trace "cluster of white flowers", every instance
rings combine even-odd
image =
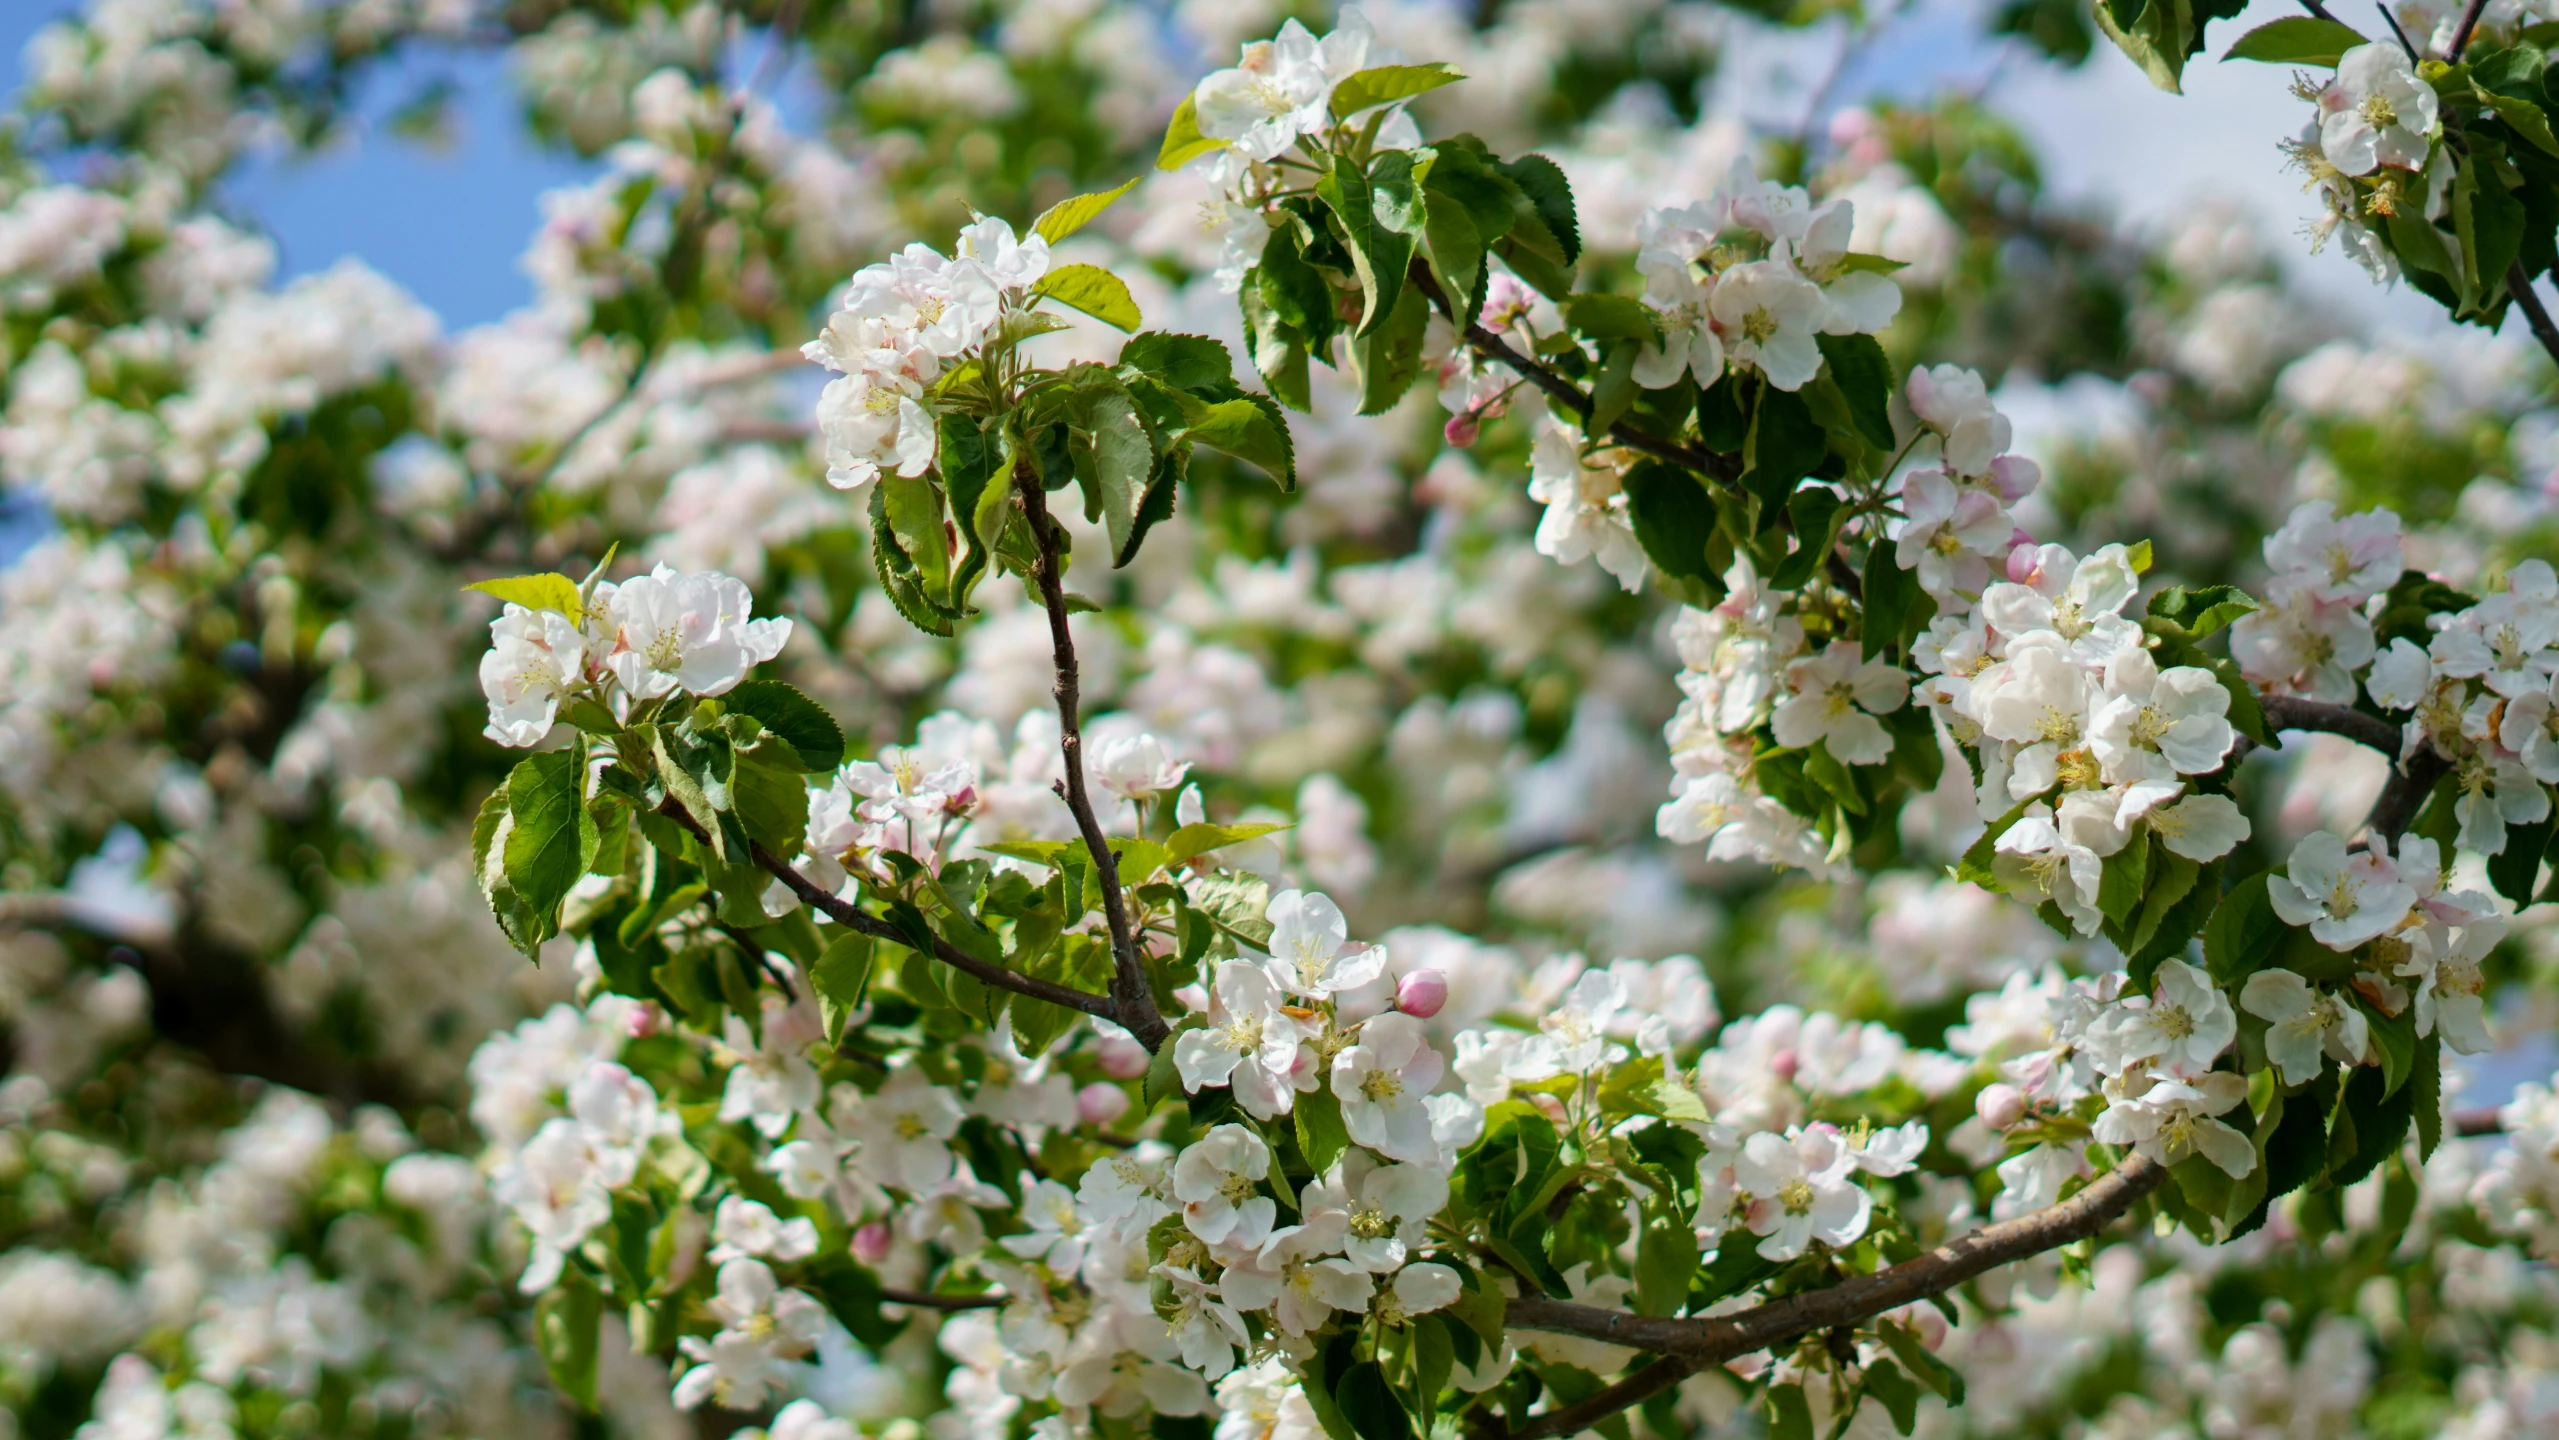
[[[2550,815],[2549,783],[2559,782],[2559,579],[2545,560],[2526,560],[2506,575],[2506,588],[2462,610],[2429,616],[2432,635],[2424,647],[2403,635],[2373,659],[2364,689],[2384,711],[2407,711],[2403,759],[2428,748],[2451,764],[2459,792],[2455,804],[2460,847],[2485,856],[2504,853],[2509,826],[2536,824]],[[2365,651],[2373,646],[2366,628]]]
[[[1912,571],[1942,616],[1960,616],[1981,599],[1996,567],[2005,569],[2013,558],[2030,565],[2041,559],[2008,510],[2034,492],[2041,482],[2040,468],[2025,456],[2009,453],[2014,433],[2012,421],[1994,406],[1979,373],[1951,365],[1914,369],[1904,392],[1913,414],[1939,447],[1939,465],[1907,471],[1898,479],[1899,513],[1884,529],[1900,567]]]
[[[2374,660],[2373,602],[2401,578],[2403,549],[2399,517],[2385,509],[2338,517],[2329,501],[2311,501],[2297,508],[2282,528],[2264,542],[2264,559],[2273,573],[2263,590],[2264,608],[2240,618],[2232,627],[2231,650],[2244,675],[2260,687],[2338,704],[2352,704],[2356,693],[2355,673]]]
[[[827,479],[838,488],[854,489],[888,473],[910,478],[924,475],[935,464],[938,431],[931,390],[946,372],[964,363],[997,335],[1007,316],[1027,304],[1027,293],[1050,269],[1049,243],[1041,236],[1020,239],[1001,219],[982,218],[962,230],[952,258],[914,242],[891,259],[857,271],[823,333],[803,348],[807,358],[839,374],[825,388],[816,413],[827,451]]]
[[[752,597],[742,582],[716,572],[681,574],[661,565],[644,577],[595,584],[579,617],[510,602],[490,624],[492,647],[481,659],[478,675],[490,709],[486,734],[503,745],[530,748],[547,737],[564,702],[583,695],[607,704],[618,718],[627,718],[635,705],[677,692],[713,697],[734,689],[752,667],[778,654],[790,636],[793,621],[786,618],[752,619]]]
[[[2354,46],[2340,57],[2334,78],[2323,87],[2297,89],[2319,112],[2286,148],[2294,164],[2308,175],[2326,210],[2308,229],[2315,249],[2342,229],[2348,253],[2377,280],[2388,281],[2397,275],[2397,259],[2376,232],[2382,222],[2405,209],[2431,220],[2441,213],[2455,167],[2442,146],[2438,95],[2397,42],[2384,41]]]
[[[2482,892],[2447,888],[2447,867],[2435,841],[2417,835],[2402,836],[2395,855],[2378,845],[2351,852],[2334,832],[2317,831],[2296,844],[2283,874],[2268,877],[2268,898],[2279,917],[2333,950],[2365,953],[2368,970],[2355,978],[2355,990],[2384,1014],[2396,1017],[2413,1005],[2416,1034],[2428,1037],[2440,1027],[2446,1043],[2457,1052],[2474,1055],[2492,1048],[2485,1022],[2481,964],[2507,933],[2510,924],[2495,898]],[[2360,1060],[2364,1020],[2341,996],[2319,997],[2288,971],[2253,976],[2242,1002],[2262,1018],[2306,1026],[2326,1026],[2347,1064]],[[2267,1049],[2287,1078],[2316,1069],[2315,1036],[2288,1063],[2277,1054],[2277,1035],[2270,1032]],[[2281,1017],[2255,1000],[2261,982],[2284,987]]]

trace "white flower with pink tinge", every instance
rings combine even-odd
[[[1872,1197],[1854,1182],[1855,1157],[1839,1130],[1823,1122],[1786,1136],[1764,1131],[1749,1137],[1732,1167],[1735,1184],[1746,1198],[1742,1214],[1748,1229],[1762,1238],[1756,1250],[1765,1259],[1782,1262],[1799,1257],[1815,1240],[1836,1247],[1852,1244],[1864,1235],[1871,1215]]]

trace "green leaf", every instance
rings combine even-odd
[[[581,754],[573,749],[539,753],[519,763],[507,779],[508,812],[513,822],[505,841],[503,861],[507,885],[530,911],[542,939],[556,933],[558,909],[595,856],[601,837],[583,799],[585,768]]]
[[[926,633],[947,637],[953,633],[953,618],[926,588],[922,570],[905,551],[891,522],[886,485],[873,485],[869,513],[872,529],[872,556],[876,572],[894,607],[908,622]]]
[[[1443,63],[1377,66],[1358,71],[1334,85],[1330,102],[1334,115],[1347,118],[1374,107],[1415,97],[1466,78],[1463,72]]]
[[[1229,825],[1198,823],[1181,826],[1165,843],[1166,865],[1178,865],[1199,856],[1290,828],[1286,823],[1257,823]]]
[[[2368,42],[2359,32],[2335,20],[2306,16],[2282,18],[2253,29],[2239,39],[2223,57],[2225,63],[2232,60],[2247,60],[2278,64],[2300,64],[2334,68],[2345,51]]]
[[[1180,437],[1213,448],[1259,468],[1287,491],[1295,490],[1296,476],[1291,438],[1283,417],[1267,401],[1256,397],[1223,401],[1210,405],[1180,433]]]
[[[2487,859],[2487,873],[2496,891],[2514,901],[2519,909],[2531,905],[2545,852],[2549,851],[2555,833],[2559,833],[2559,809],[2554,809],[2538,821],[2527,824],[2508,824],[2504,851]]]
[[[2238,881],[2221,899],[2204,929],[2203,943],[2208,972],[2217,983],[2235,992],[2249,976],[2264,968],[2289,937],[2290,928],[2277,916],[2267,895],[2271,872],[2258,872]]]
[[[1376,1361],[1361,1361],[1349,1366],[1333,1388],[1333,1399],[1359,1440],[1415,1440],[1410,1417],[1396,1398],[1381,1366]]]
[[[1759,530],[1771,526],[1800,481],[1813,474],[1829,454],[1829,437],[1802,394],[1766,387],[1759,396],[1746,453],[1750,467],[1739,483],[1760,501]]]
[[[2350,1137],[2355,1147],[2350,1156],[2330,1155],[2328,1183],[2340,1190],[2359,1181],[2399,1149],[2414,1119],[2415,1086],[2392,1086],[2383,1070],[2362,1066],[2348,1073],[2340,1116],[2332,1135]]]
[[[1911,1327],[1887,1319],[1878,1325],[1881,1338],[1910,1373],[1954,1407],[1961,1407],[1965,1402],[1965,1385],[1960,1373],[1928,1349]]]
[[[1770,1387],[1767,1396],[1769,1407],[1768,1440],[1813,1440],[1814,1432],[1811,1414],[1803,1386],[1797,1383]]]
[[[1031,288],[1033,297],[1053,299],[1123,331],[1136,332],[1143,324],[1142,316],[1125,283],[1109,271],[1091,264],[1073,264],[1053,269]]]
[[[1068,440],[1075,476],[1084,493],[1086,518],[1103,522],[1116,557],[1126,553],[1136,537],[1140,510],[1155,468],[1155,454],[1130,395],[1114,387],[1087,391],[1081,398]]]
[[[1232,380],[1233,370],[1231,356],[1223,342],[1212,338],[1168,332],[1149,331],[1135,335],[1122,346],[1118,362],[1123,371],[1135,370],[1152,376],[1164,384],[1182,390],[1196,390],[1225,385]]]
[[[2148,615],[2169,619],[2181,627],[2189,639],[2198,641],[2259,608],[2258,603],[2244,592],[2230,585],[2211,585],[2190,590],[2182,585],[2172,585],[2153,595],[2147,606]]]
[[[812,987],[818,997],[827,1040],[830,1046],[840,1041],[849,1014],[863,1003],[877,956],[876,943],[868,936],[848,929],[832,941],[811,971]]]
[[[2413,1073],[2419,1040],[2415,1032],[2415,1015],[2413,1007],[2403,1008],[2396,1017],[2386,1014],[2357,994],[2354,1002],[2364,1011],[2374,1054],[2379,1057],[2384,1097],[2398,1095]]]
[[[1878,449],[1890,452],[1897,444],[1890,414],[1890,400],[1895,385],[1892,362],[1874,336],[1861,334],[1838,336],[1824,334],[1816,337],[1830,374],[1846,398],[1861,437]]]
[[[1559,249],[1558,259],[1566,267],[1576,264],[1582,250],[1570,184],[1559,166],[1543,155],[1529,154],[1515,160],[1495,162],[1494,168],[1514,182]]]
[[[1186,1020],[1165,1042],[1152,1058],[1144,1085],[1144,1099],[1149,1112],[1169,1100],[1178,1099],[1185,1092],[1175,1057],[1175,1042],[1183,1030],[1198,1028],[1197,1022]]]
[[[894,1342],[906,1329],[906,1322],[890,1320],[881,1314],[882,1290],[871,1273],[842,1252],[824,1257],[813,1266],[808,1276],[831,1314],[861,1343],[876,1351]]]
[[[1418,290],[1407,287],[1400,292],[1391,319],[1374,331],[1354,338],[1350,348],[1354,379],[1361,396],[1360,415],[1379,415],[1392,408],[1422,374],[1422,353],[1430,317],[1430,307]]]
[[[1347,158],[1338,158],[1332,168],[1316,182],[1316,193],[1331,212],[1362,289],[1363,307],[1356,333],[1365,338],[1395,318],[1413,250],[1413,236],[1387,224],[1378,213],[1379,198],[1369,175]]]
[[[1053,245],[1077,232],[1135,186],[1139,180],[1133,178],[1108,191],[1083,194],[1057,203],[1041,214],[1033,225],[1033,233]]]
[[[1299,1095],[1294,1109],[1296,1133],[1300,1150],[1316,1174],[1320,1175],[1330,1170],[1348,1148],[1350,1141],[1337,1099],[1326,1089]]]
[[[1444,293],[1461,313],[1466,312],[1481,277],[1486,245],[1468,204],[1432,185],[1424,190],[1423,253]]]
[[[719,698],[729,712],[754,717],[766,733],[787,743],[805,770],[822,773],[833,771],[842,764],[844,744],[841,729],[826,710],[796,688],[780,680],[758,679],[744,682]]]
[[[2254,688],[2232,661],[2216,658],[2211,666],[2230,698],[2227,719],[2240,734],[2267,748],[2278,748],[2266,724],[2262,705]]]
[[[1561,306],[1567,326],[1584,337],[1596,340],[1633,340],[1656,345],[1662,338],[1652,311],[1634,297],[1600,293],[1574,295]]]
[[[2488,99],[2505,124],[2546,154],[2559,155],[2559,136],[2555,136],[2547,115],[2542,108],[2528,100],[2493,94]]]
[[[1198,127],[1195,95],[1185,94],[1169,123],[1157,160],[1158,170],[1174,171],[1202,156],[1230,146],[1231,142],[1205,136]]]
[[[1684,470],[1646,459],[1628,471],[1621,483],[1628,502],[1628,514],[1636,536],[1650,562],[1667,576],[1699,579],[1714,587],[1721,583],[1707,554],[1717,526],[1716,503],[1704,487]]]
[[[2443,1114],[2441,1079],[2441,1057],[2443,1037],[2439,1032],[2420,1042],[2416,1050],[2408,1089],[2411,1094],[2414,1120],[2420,1138],[2420,1163],[2430,1159],[2442,1140]]]
[[[1900,645],[1902,636],[1915,628],[1910,622],[1913,610],[1925,600],[1914,573],[1899,566],[1894,544],[1878,542],[1871,546],[1861,581],[1862,614],[1860,640],[1862,657],[1871,660]]]
[[[2256,1136],[2260,1159],[2258,1172],[2264,1179],[2262,1194],[2248,1213],[2235,1219],[2228,1236],[2235,1239],[2262,1226],[2276,1202],[2316,1178],[2326,1163],[2327,1145],[2325,1105],[2318,1100],[2318,1089],[2287,1095],[2278,1094],[2258,1123]],[[2321,1086],[2333,1085],[2333,1081],[2322,1080]]]
[[[988,566],[1015,514],[1009,504],[1011,457],[1001,425],[955,410],[945,410],[937,417],[939,445],[937,463],[962,546],[962,558],[954,569],[946,595],[949,610],[965,613],[971,609],[967,599]]]
[[[583,624],[584,608],[577,582],[564,575],[554,573],[484,580],[463,587],[536,611],[550,611],[564,615],[574,624]]]
[[[1838,492],[1818,485],[1799,490],[1789,497],[1787,511],[1797,547],[1771,572],[1768,584],[1775,590],[1799,590],[1819,572],[1832,551],[1848,510]]]
[[[583,1411],[594,1412],[597,1403],[596,1390],[602,1298],[596,1287],[578,1272],[570,1271],[535,1303],[534,1329],[537,1348],[556,1387]]]
[[[1864,1384],[1865,1393],[1875,1398],[1883,1405],[1898,1434],[1909,1437],[1914,1431],[1920,1388],[1891,1361],[1879,1360],[1866,1369]]]
[[[2102,866],[2099,909],[2106,918],[2120,925],[2142,901],[2147,887],[2151,845],[2148,835],[2136,831],[2134,839],[2115,854],[2105,859]]]
[[[1638,1247],[1636,1270],[1636,1307],[1639,1313],[1655,1316],[1677,1315],[1685,1306],[1692,1280],[1699,1269],[1700,1251],[1690,1222],[1674,1210],[1658,1209],[1648,1205]]]
[[[1469,1353],[1468,1364],[1473,1365],[1481,1354],[1473,1333],[1460,1323],[1438,1314],[1423,1314],[1412,1321],[1412,1350],[1415,1374],[1414,1388],[1425,1404],[1435,1401],[1447,1385],[1457,1357],[1458,1342],[1454,1337],[1463,1335]]]
[[[2146,989],[2159,961],[2169,956],[2154,952],[2164,939],[2181,951],[2204,915],[2196,911],[2181,930],[2172,922],[2196,910],[2186,903],[2205,867],[2160,845],[2148,860],[2148,879],[2136,917],[2127,923],[2129,933],[2125,947],[2130,981],[2137,988]]]

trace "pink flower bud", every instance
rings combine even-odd
[[[1769,1060],[1770,1071],[1781,1082],[1791,1083],[1800,1066],[1800,1061],[1796,1052],[1790,1048],[1778,1051]]]
[[[1103,1073],[1111,1078],[1121,1080],[1135,1079],[1147,1073],[1151,1063],[1151,1056],[1139,1042],[1126,1034],[1114,1034],[1102,1039],[1098,1048],[1098,1062]]]
[[[875,1221],[859,1227],[853,1235],[850,1248],[855,1258],[865,1264],[876,1266],[887,1258],[892,1245],[892,1233],[887,1223]]]
[[[1131,1103],[1124,1089],[1115,1084],[1096,1082],[1082,1088],[1077,1095],[1077,1111],[1083,1123],[1098,1127],[1107,1126],[1127,1112]]]
[[[1544,1092],[1533,1092],[1525,1097],[1548,1119],[1560,1130],[1569,1130],[1571,1123],[1569,1115],[1560,1099]]]
[[[1480,419],[1474,410],[1470,409],[1453,416],[1444,427],[1444,438],[1449,445],[1459,448],[1467,448],[1475,444],[1480,434]]]
[[[650,1038],[662,1028],[664,1018],[654,1001],[641,1001],[634,1005],[627,1014],[625,1026],[627,1036],[633,1040]]]
[[[2015,530],[2010,540],[2011,548],[2006,558],[2005,569],[2008,579],[2015,583],[2031,585],[2040,566],[2040,550],[2031,536],[2020,527]]]
[[[1991,1129],[2002,1131],[2012,1128],[2023,1120],[2027,1107],[2026,1097],[2016,1086],[2002,1082],[1989,1085],[1977,1095],[1975,1104],[1976,1114]]]
[[[1398,984],[1396,994],[1396,1008],[1407,1015],[1423,1019],[1431,1018],[1440,1012],[1449,996],[1446,976],[1438,969],[1424,968],[1406,975]]]

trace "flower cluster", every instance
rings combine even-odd
[[[827,480],[840,489],[858,488],[886,473],[914,479],[933,469],[937,452],[936,387],[943,378],[975,357],[1027,303],[1029,290],[1050,271],[1049,242],[1038,234],[1022,240],[1003,219],[982,217],[961,231],[952,257],[916,241],[890,259],[857,271],[822,334],[802,347],[805,357],[837,373],[822,393],[817,414],[827,456]]]
[[[738,686],[752,667],[776,656],[791,637],[792,621],[786,618],[752,619],[752,597],[742,582],[717,572],[682,574],[663,566],[622,583],[595,582],[575,612],[510,602],[490,624],[492,646],[480,660],[479,677],[490,710],[486,734],[503,745],[538,746],[557,721],[562,705],[577,698],[606,704],[617,719],[628,719],[639,704],[664,699],[679,690],[697,696],[719,696]]]
[[[2264,607],[2239,619],[2232,627],[2231,653],[2248,680],[2278,693],[2293,693],[2330,703],[2351,703],[2356,695],[2355,673],[2375,659],[2375,634],[2368,611],[2401,577],[2402,545],[2399,517],[2385,509],[2338,517],[2328,501],[2311,501],[2299,507],[2262,548],[2272,575],[2263,590]]]
[[[2409,211],[2430,220],[2442,213],[2454,166],[2438,141],[2442,135],[2437,94],[2399,43],[2383,41],[2351,47],[2338,59],[2335,77],[2324,86],[2297,85],[2297,92],[2316,105],[2318,114],[2286,148],[2294,164],[2307,174],[2326,211],[2311,227],[2314,249],[2343,229],[2349,254],[2379,281],[2396,277],[2398,259],[2377,233],[2393,216]]]
[[[2459,1053],[2476,1054],[2492,1048],[2484,1017],[2482,962],[2507,934],[2509,922],[2494,897],[2477,891],[2447,888],[2446,867],[2435,840],[2415,835],[2402,837],[2395,853],[2379,845],[2351,852],[2334,832],[2317,831],[2297,843],[2282,874],[2269,877],[2267,897],[2279,917],[2330,949],[2356,955],[2363,968],[2349,981],[2354,992],[2383,1015],[2397,1017],[2413,1009],[2414,1032],[2422,1038],[2441,1030],[2446,1044]],[[2285,987],[2281,1004],[2287,1023],[2330,1027],[2337,1037],[2362,1035],[2362,1021],[2341,994],[2321,998],[2289,972],[2269,972],[2250,978],[2251,996],[2261,982]],[[2278,1056],[2276,1035],[2269,1033],[2267,1052],[2290,1081],[2298,1071],[2316,1072],[2316,1038],[2301,1041],[2290,1062]],[[2279,1016],[2250,1002],[2252,1012],[2274,1021]],[[2362,1043],[2338,1041],[2360,1057]]]
[[[2559,782],[2559,579],[2545,560],[2526,560],[2507,573],[2506,588],[2463,608],[2428,615],[2425,643],[2403,633],[2373,659],[2364,690],[2384,711],[2407,712],[2404,756],[2430,751],[2451,765],[2458,789],[2454,807],[2461,847],[2490,857],[2506,852],[2509,827],[2537,824],[2550,816],[2549,783]]]

